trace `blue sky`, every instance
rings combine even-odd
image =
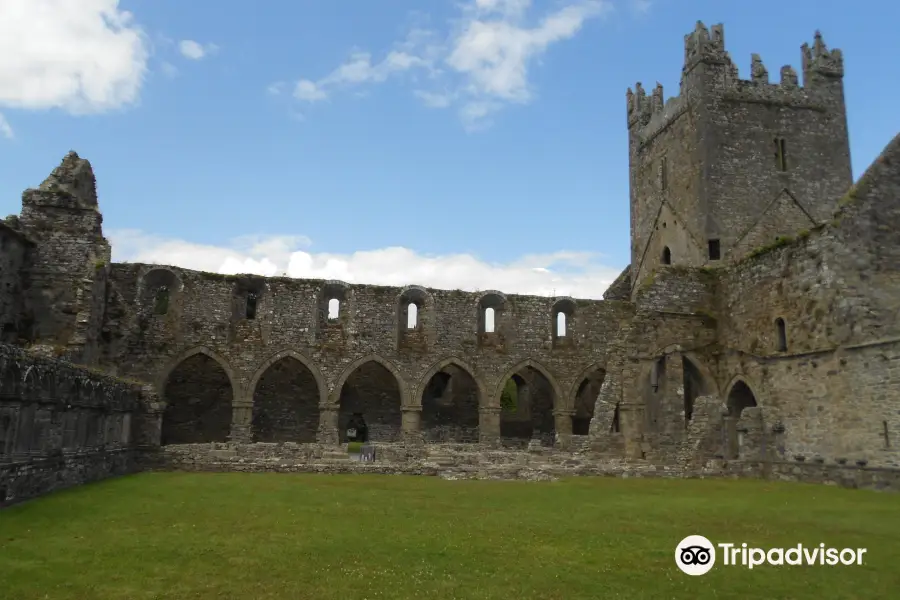
[[[774,81],[783,63],[800,68],[800,48],[820,28],[828,45],[844,50],[854,176],[858,177],[900,128],[897,103],[900,92],[898,5],[890,2],[623,0],[328,0],[241,1],[237,0],[2,0],[0,8],[0,213],[19,213],[21,190],[40,183],[70,148],[93,162],[106,234],[114,244],[114,260],[172,263],[202,270],[335,278],[358,283],[407,284],[597,298],[628,261],[628,186],[625,90],[639,80],[648,88],[660,80],[669,96],[677,91],[683,57],[683,37],[700,21],[725,24],[726,46],[746,78],[752,52],[760,53]]]

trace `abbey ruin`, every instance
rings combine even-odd
[[[684,65],[679,94],[666,99],[661,85],[646,93],[640,83],[626,94],[630,165],[631,262],[600,301],[447,290],[199,272],[167,265],[112,263],[90,164],[72,151],[39,187],[23,192],[21,213],[0,223],[0,506],[103,477],[153,468],[415,473],[486,477],[530,477],[578,474],[774,477],[890,490],[900,487],[900,138],[896,136],[855,185],[852,180],[841,52],[827,49],[820,35],[802,49],[801,74],[786,65],[775,84],[759,56],[752,56],[750,80],[742,80],[725,47],[723,27],[698,25],[685,39]],[[360,421],[378,454],[372,463],[350,462],[345,443]]]

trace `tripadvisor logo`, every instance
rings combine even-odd
[[[750,569],[763,565],[779,566],[818,565],[826,566],[847,565],[862,565],[866,548],[847,548],[839,549],[825,546],[825,544],[809,547],[800,544],[789,548],[774,548],[766,549],[751,547],[747,544],[723,543],[713,544],[709,539],[699,535],[690,535],[682,540],[675,549],[675,562],[680,570],[689,575],[696,576],[705,574],[711,570],[717,561],[717,554],[723,566],[742,566]]]

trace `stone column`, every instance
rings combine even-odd
[[[324,445],[335,446],[340,445],[339,422],[339,406],[334,404],[319,405],[319,413],[320,419],[317,434],[317,443]]]
[[[411,445],[422,445],[424,441],[421,429],[421,416],[422,408],[419,404],[415,406],[407,406],[401,407],[402,419],[401,439],[403,443]]]
[[[626,458],[637,459],[642,459],[644,455],[642,430],[644,415],[644,408],[642,404],[630,403],[622,402],[619,407],[620,428],[624,436],[625,454]]]
[[[479,442],[490,447],[497,447],[500,443],[500,412],[501,410],[499,406],[490,406],[479,408]]]
[[[556,447],[563,449],[569,449],[571,445],[572,427],[572,418],[575,413],[575,410],[563,409],[558,409],[553,411],[555,426]]]
[[[252,443],[252,413],[253,405],[251,401],[242,400],[234,403],[233,408],[231,430],[228,441],[232,443]]]

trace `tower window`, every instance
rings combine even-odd
[[[167,314],[169,303],[169,291],[167,286],[160,286],[157,290],[155,298],[154,309],[154,313],[158,315],[163,315]]]
[[[256,314],[257,310],[257,297],[255,293],[248,293],[246,300],[246,318],[249,320],[255,319]]]
[[[774,142],[775,148],[775,152],[776,166],[779,171],[786,172],[787,170],[786,148],[785,139],[783,138],[775,138]]]
[[[720,260],[721,256],[720,245],[720,241],[717,239],[708,240],[708,254],[710,260]]]
[[[662,260],[662,264],[669,265],[671,264],[671,252],[669,248],[668,247],[664,247],[661,260]]]
[[[786,326],[784,319],[778,317],[775,322],[776,327],[777,339],[777,349],[779,352],[783,352],[787,351]]]

